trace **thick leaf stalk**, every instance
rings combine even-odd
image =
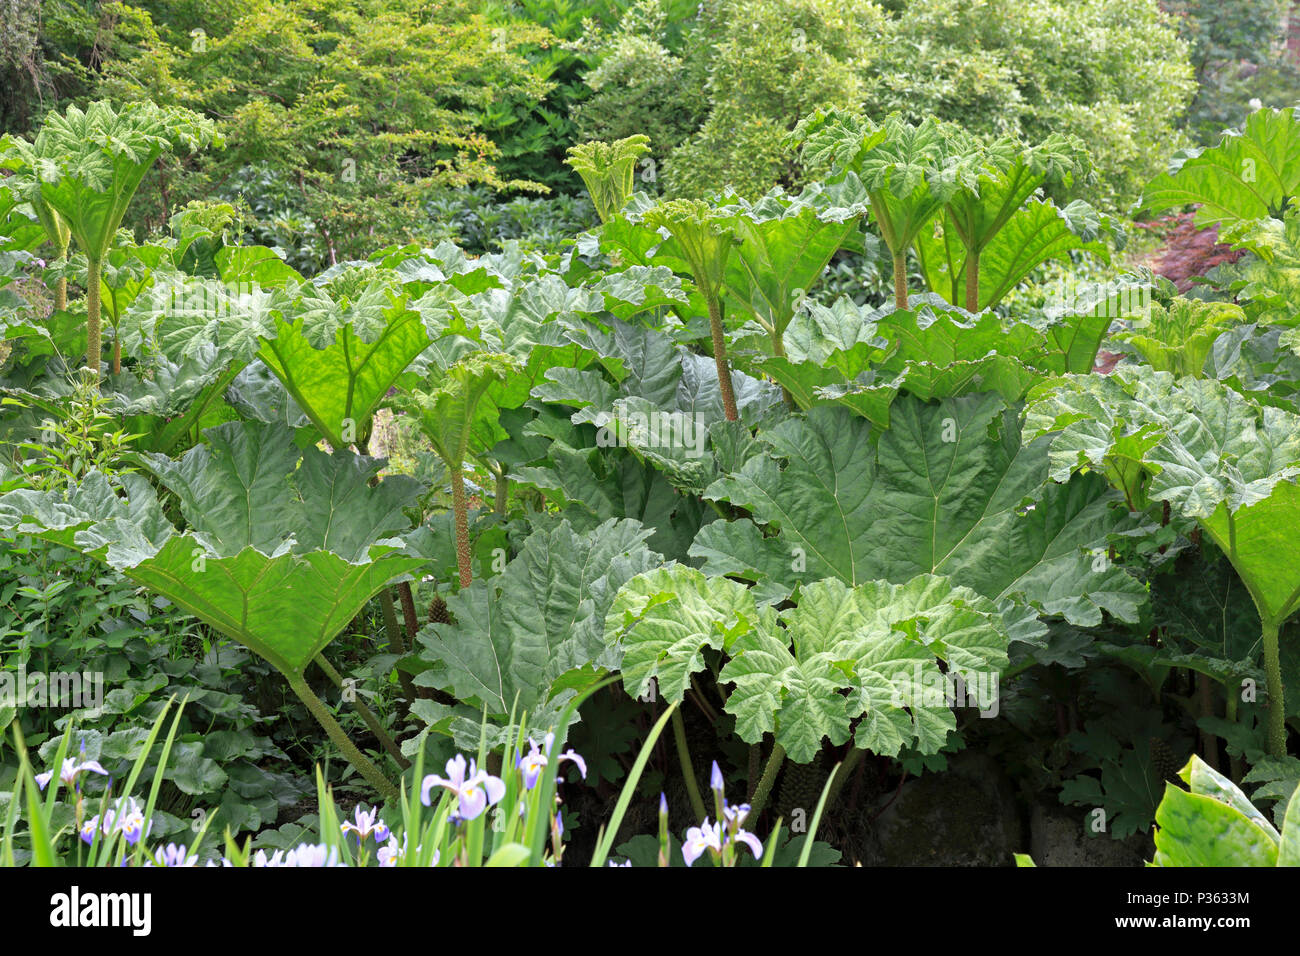
[[[374,714],[358,696],[356,699],[350,702],[353,708],[386,751],[390,754],[403,769],[409,767],[410,763],[404,756],[394,740],[383,728]],[[344,681],[341,674],[334,668],[323,655],[317,655],[316,662],[332,683],[341,690],[344,689]]]
[[[1277,622],[1265,619],[1262,628],[1262,640],[1264,652],[1267,690],[1268,694],[1268,745],[1270,755],[1284,760],[1287,755],[1286,744],[1287,734],[1285,718],[1284,690],[1281,669],[1279,643],[1279,626]]]
[[[908,309],[907,279],[906,268],[906,249],[899,249],[893,253],[893,276],[896,306],[900,309]]]
[[[378,790],[386,799],[396,801],[402,799],[399,790],[356,746],[349,738],[321,700],[311,690],[301,675],[289,677],[290,687],[326,731],[328,736],[365,780]]]
[[[776,743],[769,757],[762,776],[751,800],[751,816],[756,818],[764,809],[785,758],[785,749],[781,744]]]
[[[87,364],[91,370],[93,383],[99,383],[102,348],[101,299],[101,262],[94,258],[88,258],[86,303],[87,307]]]
[[[722,398],[726,421],[737,421],[739,417],[729,368],[726,355],[726,348],[720,304],[714,295],[709,297],[709,312],[713,352]]]
[[[980,254],[978,249],[970,249],[967,254],[965,276],[965,310],[973,313],[979,311],[979,264]]]
[[[463,472],[459,469],[452,469],[450,479],[451,483],[455,536],[455,543],[460,584],[461,588],[468,588],[472,582],[472,555],[468,527],[468,506]]]

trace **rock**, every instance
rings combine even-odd
[[[1013,866],[1013,854],[1023,848],[1025,821],[1015,790],[997,761],[977,752],[964,752],[951,759],[947,771],[929,774],[906,782],[891,803],[892,793],[864,813],[865,837],[863,865],[966,866]],[[878,812],[874,823],[865,823]]]
[[[1142,866],[1153,854],[1149,835],[1138,833],[1119,841],[1106,834],[1093,834],[1088,831],[1085,810],[1060,805],[1047,797],[1036,802],[1030,811],[1030,854],[1037,866],[1064,866],[1117,867]]]

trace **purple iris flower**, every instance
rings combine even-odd
[[[127,843],[133,846],[142,838],[147,836],[152,828],[152,822],[145,819],[144,812],[134,797],[128,796],[118,800],[116,805],[107,809],[101,818],[97,815],[85,821],[82,825],[79,835],[86,844],[93,844],[97,828],[106,838],[119,831]]]
[[[709,851],[713,857],[728,866],[734,855],[734,850],[723,854],[737,843],[742,843],[748,847],[756,858],[761,858],[763,853],[762,843],[755,835],[741,828],[741,824],[751,812],[750,804],[730,805],[725,800],[725,779],[716,761],[712,765],[710,786],[715,796],[715,806],[720,807],[721,817],[717,823],[711,823],[707,816],[701,826],[689,828],[682,848],[683,856],[688,866],[692,865],[705,851]],[[661,818],[667,811],[661,794]]]
[[[724,803],[724,818],[729,825],[733,823],[737,826],[744,821],[751,809],[750,804],[742,804],[735,807]]]
[[[155,866],[173,868],[196,867],[198,859],[197,855],[189,854],[187,846],[171,843],[154,855],[158,863],[146,859],[145,866],[150,867]]]
[[[304,844],[290,850],[282,856],[278,850],[269,862],[259,863],[255,860],[254,865],[262,865],[270,867],[297,868],[315,868],[344,866],[338,859],[338,852],[324,844]]]
[[[476,768],[474,760],[467,761],[464,756],[459,754],[446,762],[446,777],[435,775],[427,775],[422,782],[421,801],[426,806],[432,806],[430,792],[434,786],[450,789],[458,797],[458,814],[464,820],[473,820],[483,813],[487,806],[496,804],[505,796],[506,788],[502,780]]]
[[[743,843],[749,847],[756,859],[761,859],[763,855],[763,847],[761,841],[752,833],[738,828],[734,833],[727,834],[728,841],[734,841]]]
[[[720,824],[711,824],[706,816],[701,826],[689,828],[682,849],[683,856],[687,866],[691,866],[706,850],[721,854],[723,842]]]
[[[395,867],[400,860],[404,859],[407,850],[405,833],[399,846],[397,836],[390,836],[386,845],[377,851],[377,859],[379,867]],[[435,851],[430,866],[437,866],[440,860],[440,851]],[[421,847],[416,847],[416,852],[420,853]]]
[[[337,850],[329,847],[324,844],[303,844],[286,854],[286,866],[319,868],[337,865]]]
[[[79,762],[71,758],[64,758],[59,775],[61,782],[69,789],[74,789],[77,785],[77,779],[82,772],[91,772],[108,776],[108,772],[101,765],[98,761],[87,761]],[[48,771],[34,776],[38,785],[43,791],[54,775],[54,771]]]
[[[354,821],[344,821],[340,827],[343,833],[355,832],[357,836],[358,845],[372,835],[377,843],[387,842],[390,836],[390,830],[384,821],[378,818],[378,808],[373,808],[369,811],[365,811],[360,804],[354,809]]]
[[[533,739],[529,738],[530,752],[518,758],[517,767],[523,772],[525,789],[533,789],[547,764],[555,739],[554,733],[548,733],[543,740],[544,751]],[[575,763],[584,779],[587,773],[587,767],[584,759],[571,748],[558,756],[558,762],[571,761]]]

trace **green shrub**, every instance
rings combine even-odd
[[[919,0],[909,3],[888,25],[888,54],[876,60],[882,67],[870,80],[867,111],[872,115],[898,109],[917,119],[929,115],[958,122],[977,135],[1018,133],[1035,142],[1054,132],[1078,137],[1087,143],[1100,179],[1089,200],[1114,212],[1135,199],[1143,182],[1162,169],[1163,159],[1181,143],[1176,128],[1195,87],[1186,46],[1155,0]]]
[[[985,139],[1011,133],[1036,142],[1053,133],[1077,136],[1088,144],[1101,181],[1089,201],[1114,213],[1136,198],[1140,185],[1159,171],[1161,159],[1183,143],[1177,127],[1195,88],[1187,45],[1154,0],[1004,0],[926,0],[883,7],[869,0],[832,3],[825,0],[718,0],[702,4],[684,39],[675,43],[659,4],[646,0],[627,15],[616,32],[592,44],[599,65],[585,77],[595,93],[579,110],[578,129],[583,138],[614,139],[644,131],[651,136],[655,158],[664,157],[664,181],[670,195],[698,196],[730,187],[753,198],[775,184],[798,187],[805,177],[783,139],[801,116],[815,108],[837,106],[857,110],[876,121],[896,110],[916,121],[927,115],[956,122]]]

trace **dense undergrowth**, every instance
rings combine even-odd
[[[308,183],[291,204],[283,170],[260,173],[260,209],[222,200],[209,177],[251,141],[162,97],[121,106],[104,99],[50,113],[32,135],[0,138],[0,321],[0,861],[176,865],[811,865],[894,861],[944,811],[978,863],[1034,849],[1017,822],[1049,805],[1077,833],[1171,865],[1294,859],[1300,565],[1289,557],[1300,520],[1300,209],[1300,128],[1293,110],[1256,110],[1235,133],[1139,182],[1141,214],[1186,207],[1237,251],[1187,291],[1123,261],[1122,183],[1069,130],[995,136],[929,116],[866,116],[826,96],[770,140],[794,173],[783,186],[738,192],[665,185],[646,171],[664,131],[569,146],[562,176],[585,194],[493,204],[482,190],[412,189],[389,198],[419,238],[376,218],[380,193]],[[1006,845],[963,823],[938,781],[995,775]],[[170,206],[150,230],[137,214],[164,169],[216,197]],[[725,91],[713,87],[714,106],[682,153],[708,143]],[[459,167],[457,184],[505,185],[496,169]],[[632,17],[621,43],[666,24]],[[518,76],[518,97],[543,95]],[[1207,840],[1216,825],[1241,839]]]

